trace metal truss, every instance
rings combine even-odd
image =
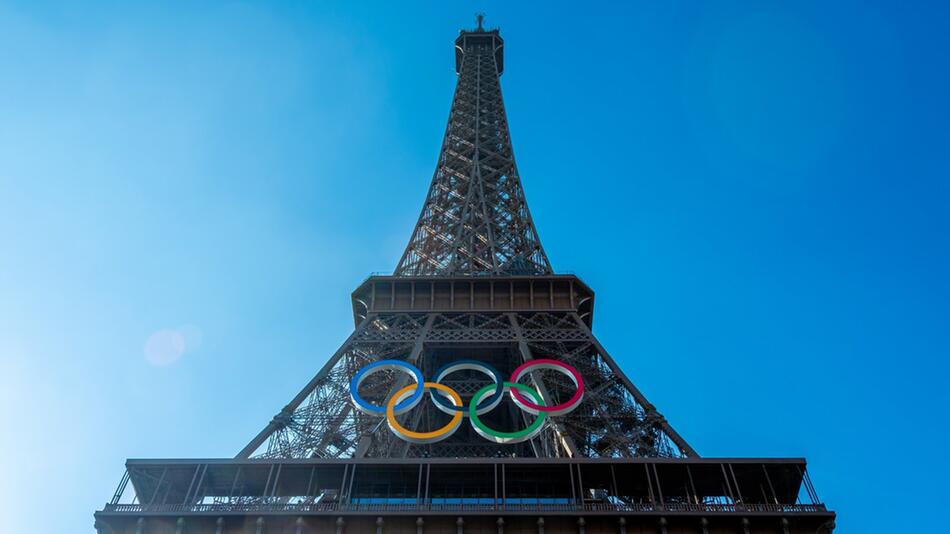
[[[531,457],[696,457],[695,451],[684,441],[627,378],[576,313],[555,312],[463,313],[379,313],[367,317],[315,378],[241,453],[239,457],[291,458],[408,457],[501,457],[513,455]],[[463,433],[432,445],[410,445],[393,437],[380,418],[352,410],[347,386],[358,368],[376,359],[395,358],[413,362],[429,373],[433,372],[432,356],[441,350],[456,353],[462,351],[505,351],[513,356],[508,368],[535,358],[556,358],[574,365],[584,377],[588,393],[580,409],[552,420],[542,434],[522,447],[498,446]],[[531,378],[547,403],[555,404],[570,397],[575,386],[556,373],[537,373]],[[405,382],[397,376],[383,374],[360,387],[364,397],[380,403]],[[413,427],[430,428],[439,424],[444,414],[424,405],[401,417],[403,423]],[[480,385],[464,380],[451,384],[464,395],[472,393]]]
[[[502,41],[496,32],[464,33],[458,42],[458,81],[437,167],[424,206],[409,243],[395,271],[395,275],[435,275],[544,274],[552,272],[531,217],[515,163],[499,79]]]
[[[393,277],[373,277],[353,295],[357,328],[318,374],[239,454],[239,459],[253,456],[276,458],[384,458],[535,457],[541,458],[696,457],[695,452],[631,383],[590,332],[592,293],[578,293],[578,282],[553,276],[530,215],[514,160],[499,80],[503,64],[502,41],[497,31],[479,30],[461,33],[455,45],[458,82],[438,164],[421,215]],[[537,358],[554,358],[575,366],[584,378],[587,394],[580,408],[567,415],[549,418],[542,433],[527,443],[501,446],[478,437],[465,425],[453,436],[436,444],[411,445],[393,436],[382,419],[351,408],[348,383],[358,369],[377,359],[403,359],[431,374],[446,359],[464,353],[492,362],[499,370],[510,372],[519,364]],[[571,397],[575,385],[556,373],[536,371],[529,378],[550,406]],[[402,375],[380,373],[361,385],[361,395],[379,405],[407,381]],[[413,428],[437,428],[449,416],[423,403],[399,421]],[[526,426],[528,414],[507,405],[496,417],[512,427]],[[453,385],[464,397],[479,389],[477,380],[456,377]],[[377,286],[389,289],[377,295]],[[456,310],[468,305],[470,312]]]
[[[131,460],[112,500],[96,516],[97,532],[328,532],[345,533],[388,532],[546,532],[745,532],[779,533],[832,532],[835,515],[819,501],[801,459],[701,458],[631,382],[593,334],[594,291],[573,274],[554,274],[532,221],[513,155],[499,80],[503,67],[503,42],[497,30],[483,30],[480,16],[477,30],[461,32],[456,42],[457,85],[437,167],[419,219],[393,275],[370,275],[351,295],[355,329],[323,367],[233,460]],[[350,385],[354,375],[368,364],[386,358],[412,363],[430,381],[446,363],[477,359],[507,376],[530,360],[551,359],[567,363],[583,377],[584,399],[569,412],[549,416],[531,440],[502,446],[484,438],[465,421],[445,440],[424,445],[401,440],[387,427],[386,418],[353,408]],[[578,388],[573,380],[542,365],[517,377],[550,407],[571,400]],[[385,369],[364,377],[358,395],[380,407],[412,379],[405,374]],[[509,433],[530,425],[535,417],[504,397],[481,417],[490,428]],[[450,418],[425,397],[409,411],[394,417],[405,427],[422,433],[444,426]],[[468,401],[492,379],[462,365],[438,380]]]

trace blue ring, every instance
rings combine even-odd
[[[468,359],[450,362],[440,368],[435,374],[433,382],[440,383],[444,377],[458,370],[477,370],[471,368],[476,367],[480,371],[493,378],[496,387],[494,393],[476,406],[478,415],[491,410],[500,403],[504,394],[504,378],[494,367],[487,363],[476,360]],[[457,407],[440,393],[432,389],[429,394],[437,408],[444,412],[451,414],[461,412],[468,417],[468,407]],[[461,367],[461,369],[454,368]]]
[[[358,393],[358,387],[366,377],[376,372],[388,369],[401,370],[412,376],[417,385],[412,395],[401,402],[393,409],[396,414],[402,413],[411,409],[421,400],[424,392],[424,379],[420,369],[405,361],[388,359],[376,361],[360,369],[352,378],[350,384],[350,392],[351,400],[357,408],[366,413],[386,414],[386,406],[375,406],[364,400]]]

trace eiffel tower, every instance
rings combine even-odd
[[[481,15],[474,30],[462,30],[455,42],[456,89],[436,169],[418,220],[394,274],[368,277],[351,295],[355,329],[319,371],[233,459],[130,460],[114,496],[95,517],[99,533],[194,532],[332,532],[336,533],[519,532],[673,532],[832,532],[835,515],[818,500],[803,459],[702,458],[638,390],[592,333],[595,294],[579,277],[553,272],[530,214],[513,153],[499,79],[504,69],[504,43],[497,29],[485,30]]]

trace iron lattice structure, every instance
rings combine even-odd
[[[420,216],[393,277],[372,277],[354,293],[355,331],[316,376],[237,457],[241,458],[458,457],[693,457],[698,456],[636,388],[590,332],[593,294],[577,278],[554,276],[530,214],[514,159],[499,79],[503,69],[503,42],[497,30],[462,32],[456,43],[457,85],[437,167]],[[537,358],[561,359],[581,371],[590,392],[580,409],[549,422],[543,434],[519,446],[499,446],[466,431],[434,445],[411,445],[390,434],[381,418],[356,411],[349,401],[349,381],[358,369],[378,359],[404,359],[431,373],[449,358],[467,354],[488,361],[507,373],[522,362]],[[570,397],[575,386],[559,374],[535,372],[530,379],[550,405]],[[434,428],[446,422],[447,416],[432,407],[423,406],[402,417],[414,428]],[[405,383],[385,375],[380,380],[362,385],[363,395],[381,402]],[[475,377],[455,376],[454,386],[464,395],[482,386]],[[526,425],[525,416],[512,411],[500,416],[504,425]],[[381,293],[388,293],[391,306],[385,307]],[[496,296],[509,292],[506,303]]]
[[[616,364],[592,332],[595,294],[578,277],[553,273],[533,223],[515,165],[499,82],[503,67],[503,42],[497,30],[487,31],[462,31],[456,42],[457,86],[436,171],[417,225],[393,275],[368,277],[351,295],[355,329],[323,367],[234,459],[130,459],[112,499],[95,515],[99,534],[199,533],[236,534],[331,532],[338,534],[517,533],[721,533],[804,534],[833,532],[835,514],[820,503],[802,458],[699,458]],[[424,444],[405,442],[390,432],[385,419],[353,408],[349,384],[360,369],[383,358],[411,362],[430,381],[446,363],[474,359],[507,376],[524,363],[541,358],[571,365],[584,378],[584,397],[573,411],[548,418],[532,440],[504,445],[489,441],[464,424],[446,440]],[[569,400],[579,389],[567,376],[543,368],[517,377],[549,407]],[[408,383],[408,376],[385,370],[359,383],[359,395],[378,407]],[[442,427],[450,418],[427,399],[397,418],[404,427],[422,431]],[[524,429],[533,417],[506,398],[482,417],[493,429]],[[471,364],[437,380],[468,399],[490,380],[471,370]]]
[[[421,214],[396,271],[396,275],[427,275],[478,276],[488,274],[548,274],[552,270],[533,223],[515,163],[499,78],[503,69],[503,41],[496,32],[464,32],[456,43],[458,80],[436,170]]]

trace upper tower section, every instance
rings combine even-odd
[[[485,30],[479,15],[477,29],[461,31],[455,43],[458,80],[438,162],[421,214],[405,251],[395,271],[396,276],[457,276],[538,275],[550,274],[552,270],[531,217],[514,158],[499,78],[503,68],[503,41],[497,29]]]
[[[501,75],[503,71],[504,61],[503,50],[504,42],[499,33],[498,29],[487,30],[483,29],[483,15],[477,15],[477,28],[473,30],[460,30],[459,36],[456,40],[456,72],[460,75],[463,58],[465,54],[486,54],[493,55],[497,66],[497,74]]]

